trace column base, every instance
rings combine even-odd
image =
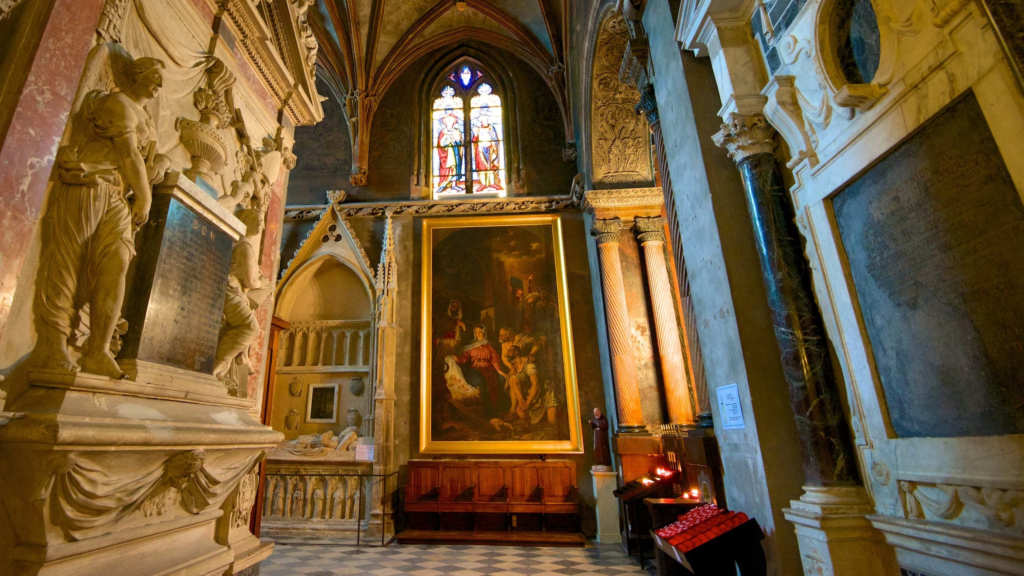
[[[818,487],[804,486],[805,494],[798,501],[791,501],[791,507],[783,509],[784,517],[795,525],[804,573],[838,576],[886,575],[895,576],[899,574],[892,549],[886,545],[880,532],[873,527],[867,516],[875,512],[864,487]]]
[[[600,470],[596,466],[591,469],[596,504],[595,509],[597,520],[597,527],[596,542],[603,544],[616,544],[621,545],[621,538],[619,520],[619,508],[617,500],[612,493],[617,487],[617,473],[613,470]]]

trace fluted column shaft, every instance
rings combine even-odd
[[[693,408],[675,309],[672,288],[665,259],[665,236],[663,231],[667,221],[663,218],[636,218],[638,238],[643,249],[645,260],[657,341],[658,353],[670,423],[676,425],[690,425],[694,422]]]
[[[815,300],[808,265],[799,241],[800,235],[774,152],[774,131],[761,115],[734,115],[714,138],[717,145],[728,148],[731,157],[737,164],[743,181],[769,307],[801,444],[806,484],[812,486],[839,486],[859,484],[850,436],[843,417],[838,389],[828,350],[823,321]]]
[[[616,219],[596,220],[592,232],[597,237],[603,291],[619,427],[621,429],[638,429],[643,427],[643,419],[636,360],[630,340],[629,318],[619,251],[619,233],[621,229],[620,221]]]

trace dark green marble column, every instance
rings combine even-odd
[[[820,311],[815,301],[810,275],[793,209],[783,182],[774,151],[773,130],[761,115],[733,116],[714,137],[715,144],[727,148],[741,173],[774,329],[800,437],[806,486],[839,486],[860,484],[848,428],[845,422]]]

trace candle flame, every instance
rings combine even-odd
[[[650,485],[654,483],[654,480],[648,479],[649,478],[644,478],[640,481],[645,485]]]

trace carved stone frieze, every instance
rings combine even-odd
[[[647,127],[634,111],[639,99],[637,91],[630,85],[620,80],[619,73],[629,39],[629,34],[625,20],[618,13],[608,18],[601,26],[596,47],[592,80],[591,107],[591,128],[593,181],[602,183],[623,182],[643,182],[653,180]]]
[[[661,187],[614,189],[604,190],[589,190],[584,195],[582,203],[582,209],[593,214],[598,214],[604,211],[638,211],[656,209],[659,213],[664,201],[663,191]]]
[[[740,114],[732,113],[722,126],[719,132],[711,137],[717,146],[726,148],[731,159],[738,163],[753,155],[774,152],[776,145],[773,139],[775,131],[762,114]]]
[[[460,215],[480,213],[543,213],[572,208],[579,205],[579,199],[572,196],[541,196],[491,199],[451,200],[413,200],[405,202],[361,203],[342,204],[337,207],[340,215],[344,217],[365,216],[384,217],[388,214],[397,215],[403,214],[440,216],[447,215]],[[285,208],[285,221],[310,220],[320,218],[325,212],[327,206],[303,206]]]
[[[913,519],[923,519],[940,521],[1020,535],[1024,511],[1024,491],[1017,490],[949,484],[899,481],[899,490],[906,517]]]

